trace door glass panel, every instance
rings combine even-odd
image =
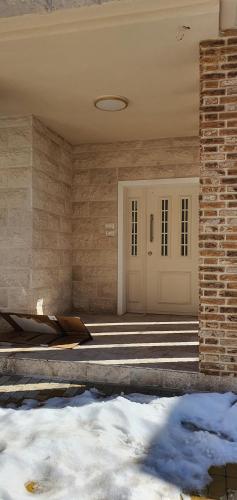
[[[138,252],[138,201],[136,200],[132,200],[131,205],[131,255],[133,256],[137,256]]]
[[[162,199],[161,202],[161,256],[168,256],[168,215],[169,203],[168,199]]]
[[[181,201],[181,256],[188,256],[188,235],[189,229],[188,225],[189,221],[189,199],[187,198],[182,198]]]

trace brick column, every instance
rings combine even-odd
[[[200,192],[200,368],[202,372],[218,375],[237,375],[237,31],[229,31],[224,33],[218,39],[201,42],[200,49],[201,92],[200,123],[201,153]]]

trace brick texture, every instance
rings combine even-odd
[[[200,339],[200,368],[202,372],[219,375],[237,375],[237,31],[224,32],[217,40],[208,40],[200,43],[200,63],[201,85],[200,118],[201,157],[200,188]]]

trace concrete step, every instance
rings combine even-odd
[[[167,391],[178,392],[214,391],[219,392],[232,391],[237,392],[237,378],[233,377],[223,377],[209,376],[193,371],[189,371],[139,366],[118,365],[114,366],[90,362],[56,360],[19,356],[17,357],[0,357],[0,372],[4,375],[17,375],[45,377],[49,379],[56,378],[84,383],[95,384],[113,384],[121,386],[133,386],[138,391],[142,388],[150,388]]]

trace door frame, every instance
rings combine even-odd
[[[142,180],[120,181],[118,183],[118,251],[117,296],[117,314],[122,316],[126,311],[126,240],[125,236],[126,218],[126,214],[124,209],[125,201],[125,192],[126,188],[139,187],[148,187],[164,185],[181,184],[199,184],[199,177],[186,177],[184,178],[174,178],[147,180]]]

